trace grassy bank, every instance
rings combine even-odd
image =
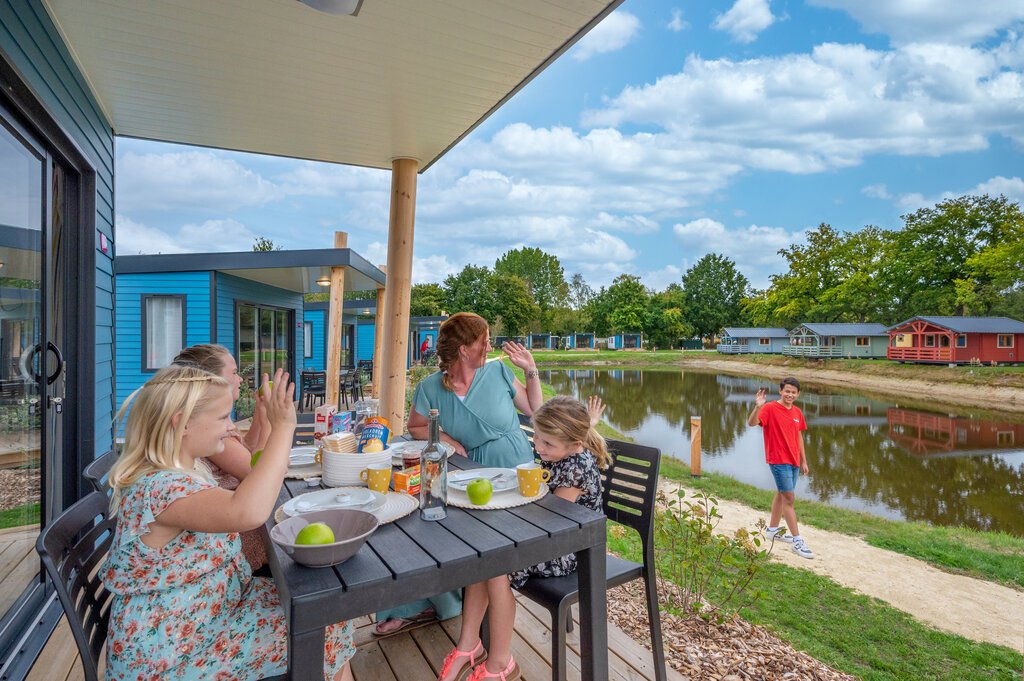
[[[867,681],[926,680],[1007,680],[1019,678],[1022,656],[1009,648],[971,641],[959,636],[937,631],[919,623],[908,615],[878,600],[857,593],[815,573],[769,562],[759,572],[751,586],[763,595],[751,605],[740,610],[740,615],[750,622],[765,626],[783,640],[837,669],[863,677]],[[640,561],[640,547],[632,532],[624,538],[609,537],[609,548],[616,553]],[[723,594],[712,592],[708,599],[714,602]]]
[[[30,504],[16,507],[2,511],[0,511],[0,529],[14,527],[18,527],[29,525],[38,524],[40,519],[40,504],[37,502]]]

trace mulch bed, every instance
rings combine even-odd
[[[0,469],[0,511],[6,510],[39,501],[40,475],[40,468],[31,469]]]
[[[680,673],[685,681],[710,680],[719,681],[778,680],[855,681],[859,678],[834,669],[777,638],[762,626],[753,625],[738,617],[719,624],[707,622],[695,615],[683,618],[661,609],[661,617],[665,654],[668,665]],[[643,584],[638,580],[608,592],[609,620],[632,638],[650,648],[650,635]],[[658,579],[659,603],[665,603],[671,590],[678,590],[678,586]]]

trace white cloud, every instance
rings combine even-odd
[[[880,183],[863,187],[861,191],[864,195],[871,198],[884,199],[888,199],[892,198],[888,192],[885,183]]]
[[[747,276],[753,286],[763,289],[768,283],[767,273],[784,271],[784,259],[778,255],[778,250],[802,241],[804,237],[804,230],[788,231],[782,228],[753,225],[737,228],[728,228],[721,222],[708,218],[699,218],[684,224],[680,223],[673,226],[673,232],[679,242],[683,245],[685,261],[693,263],[708,253],[717,253],[727,256],[735,262],[740,272]]]
[[[1016,0],[932,0],[809,0],[810,4],[844,11],[848,13],[868,31],[889,35],[897,45],[915,42],[945,42],[969,45],[993,36],[1002,30],[1012,28],[1024,20],[1024,4]]]
[[[919,192],[902,194],[896,197],[885,197],[894,199],[894,204],[901,212],[908,213],[915,211],[921,208],[930,207],[949,199],[957,198],[964,195],[982,196],[986,194],[993,198],[1002,195],[1011,201],[1024,204],[1024,180],[1017,176],[1010,178],[999,176],[995,176],[972,187],[961,191],[945,191],[939,194],[928,197]]]
[[[1017,202],[1024,205],[1024,180],[1020,177],[1007,178],[1002,176],[998,176],[981,183],[967,193],[974,195],[980,195],[987,194],[993,197],[1002,195],[1011,201]]]
[[[681,268],[671,264],[656,270],[643,271],[638,273],[644,285],[655,291],[662,291],[668,287],[668,285],[673,283],[680,284],[683,271]]]
[[[683,19],[683,13],[681,9],[677,8],[672,8],[671,13],[672,18],[667,25],[668,29],[675,32],[679,32],[689,28],[690,24]]]
[[[173,234],[146,225],[119,214],[116,217],[117,255],[249,251],[257,237],[241,223],[233,219],[209,220],[201,224],[185,224]]]
[[[718,16],[712,25],[714,29],[727,32],[737,41],[744,43],[754,42],[758,35],[776,20],[770,9],[769,0],[736,0],[735,4],[726,12]]]
[[[119,210],[179,210],[223,213],[247,206],[259,206],[283,197],[284,193],[279,187],[236,161],[214,152],[197,150],[162,154],[127,152],[117,160]]]
[[[620,9],[611,13],[580,40],[570,53],[571,57],[578,61],[584,61],[598,54],[606,53],[619,50],[631,42],[639,32],[641,27],[641,22],[636,16]]]

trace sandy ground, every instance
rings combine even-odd
[[[969,405],[1009,412],[1024,412],[1024,391],[1015,387],[985,386],[859,374],[819,368],[793,368],[781,366],[756,364],[739,360],[720,360],[697,357],[687,360],[684,355],[682,366],[713,370],[742,375],[754,375],[776,378],[792,376],[798,379],[850,388],[870,392],[879,392],[962,406]]]
[[[860,593],[880,599],[933,627],[974,640],[993,643],[1024,652],[1024,592],[985,581],[943,572],[922,561],[901,554],[870,546],[861,539],[805,525],[800,528],[802,536],[815,555],[813,559],[800,558],[792,550],[789,544],[776,543],[770,558],[795,568],[811,570]],[[717,531],[730,533],[741,527],[753,530],[759,518],[768,521],[768,513],[731,501],[720,501],[719,510],[722,518]],[[671,498],[675,498],[676,482],[663,480],[659,487]],[[687,499],[695,495],[695,490],[686,490]],[[799,498],[796,511],[799,519]]]

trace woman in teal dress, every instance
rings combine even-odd
[[[508,341],[502,349],[516,367],[523,369],[526,383],[520,382],[502,361],[487,362],[487,353],[491,350],[488,323],[475,313],[462,312],[454,315],[441,325],[436,344],[440,370],[417,385],[408,422],[409,433],[417,439],[426,440],[428,424],[426,416],[430,409],[439,409],[442,441],[454,447],[456,455],[466,456],[486,466],[511,468],[533,460],[532,447],[519,425],[517,410],[528,416],[543,403],[540,379],[532,354],[522,345]],[[461,592],[453,591],[377,613],[376,633],[381,635],[393,633],[435,617],[443,620],[458,615],[461,610]]]

